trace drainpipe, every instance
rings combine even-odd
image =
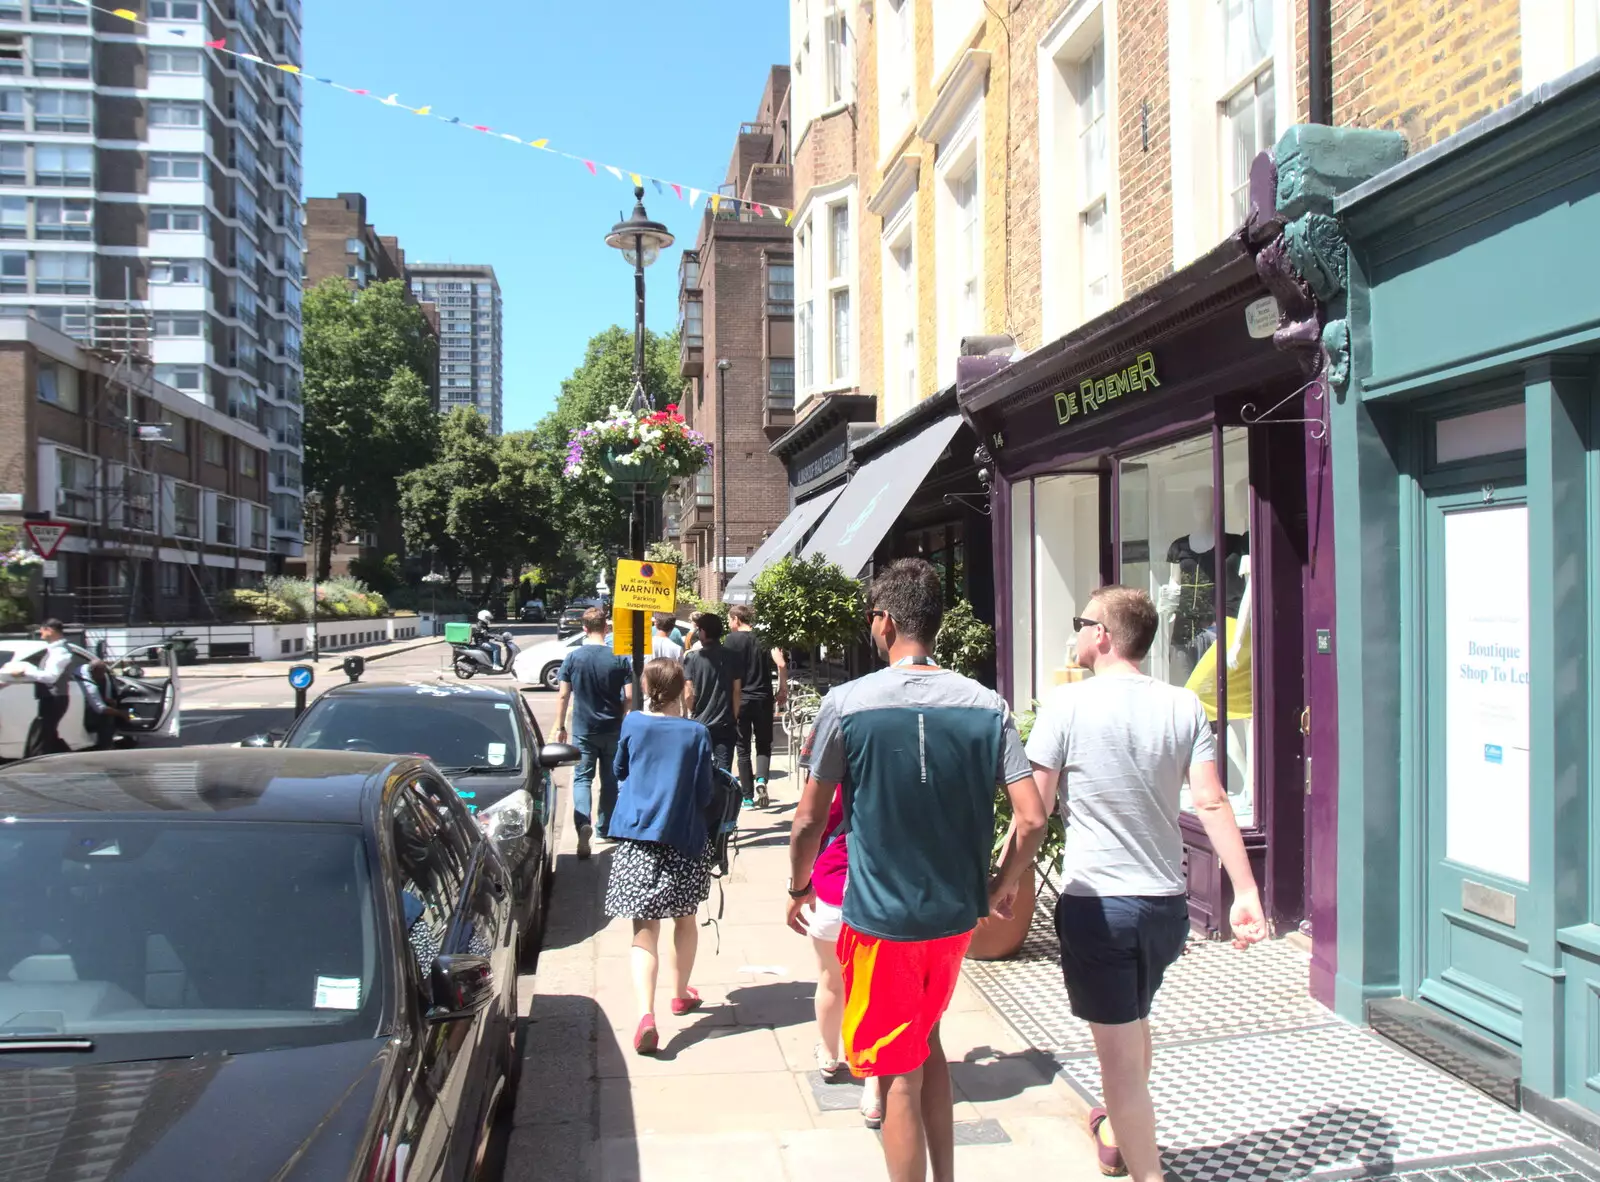
[[[1331,125],[1333,121],[1333,98],[1331,24],[1331,0],[1308,0],[1308,35],[1307,39],[1309,96],[1309,123]]]

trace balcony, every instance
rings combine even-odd
[[[696,377],[704,374],[703,305],[699,300],[686,300],[682,303],[679,326],[680,340],[680,375],[686,377]]]
[[[680,533],[683,537],[702,530],[708,531],[712,529],[714,521],[714,498],[712,490],[712,475],[710,469],[703,469],[692,482],[687,480],[681,482],[674,495],[676,501],[669,501],[669,506],[675,503],[677,520]]]

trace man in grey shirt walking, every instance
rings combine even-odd
[[[1110,585],[1095,592],[1075,623],[1079,661],[1095,673],[1091,680],[1061,686],[1042,703],[1026,749],[1045,811],[1062,806],[1067,829],[1061,892],[1055,918],[1071,1012],[1091,1026],[1102,1074],[1105,1108],[1091,1111],[1089,1123],[1103,1174],[1129,1174],[1139,1182],[1161,1182],[1163,1175],[1148,1082],[1153,1054],[1148,1016],[1165,971],[1181,954],[1189,928],[1180,821],[1180,791],[1187,776],[1195,809],[1236,891],[1230,919],[1236,948],[1266,936],[1261,901],[1232,808],[1215,769],[1215,740],[1202,704],[1194,692],[1147,677],[1139,669],[1159,629],[1157,611],[1145,591]]]

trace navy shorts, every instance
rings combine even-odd
[[[1167,968],[1181,956],[1189,930],[1188,906],[1185,896],[1149,896],[1083,897],[1064,894],[1059,897],[1054,917],[1061,950],[1061,964],[1072,1013],[1083,1022],[1112,1025],[1129,1023],[1146,1019]]]

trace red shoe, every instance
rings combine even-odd
[[[1107,1144],[1101,1136],[1101,1128],[1108,1119],[1107,1111],[1102,1106],[1091,1110],[1087,1121],[1088,1129],[1097,1151],[1099,1169],[1103,1176],[1112,1177],[1126,1176],[1128,1172],[1119,1148]]]
[[[686,989],[688,996],[683,998],[672,998],[671,1003],[671,1010],[674,1015],[683,1015],[698,1009],[702,1004],[702,999],[695,988],[690,987]]]
[[[658,1049],[658,1033],[653,1015],[647,1014],[641,1018],[633,1040],[633,1046],[637,1054],[645,1055],[652,1054]]]

